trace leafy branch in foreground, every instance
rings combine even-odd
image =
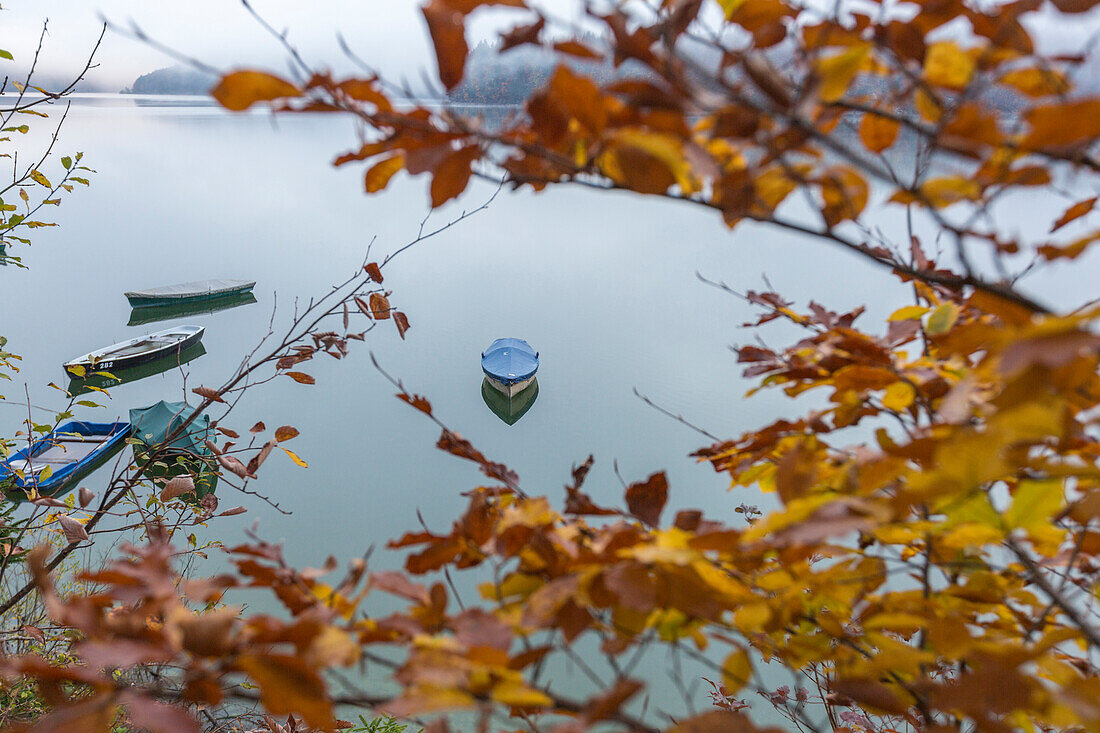
[[[694,456],[728,477],[739,498],[772,491],[780,505],[765,514],[744,505],[715,520],[691,509],[665,516],[670,489],[662,472],[627,486],[621,506],[598,505],[583,487],[592,459],[575,468],[562,502],[522,491],[516,473],[477,450],[395,379],[400,398],[438,423],[441,449],[477,464],[488,479],[449,528],[411,531],[389,544],[408,553],[403,572],[370,572],[357,562],[333,585],[319,585],[320,572],[289,569],[278,549],[257,541],[233,550],[237,573],[212,585],[217,594],[244,584],[267,588],[286,610],[278,619],[219,610],[181,612],[170,565],[134,573],[168,552],[158,537],[102,579],[109,589],[83,616],[55,603],[53,611],[111,651],[76,668],[51,668],[32,658],[13,660],[10,672],[85,685],[94,695],[58,699],[54,716],[111,713],[121,704],[147,713],[159,701],[211,704],[226,698],[259,703],[273,714],[297,714],[313,728],[333,729],[338,706],[356,706],[421,722],[433,733],[449,730],[459,710],[485,728],[754,731],[747,704],[761,698],[800,731],[930,731],[1090,730],[1100,726],[1100,532],[1100,346],[1096,302],[1058,310],[1055,294],[1024,291],[1022,277],[1064,260],[1072,274],[1100,234],[1082,229],[1096,204],[1100,101],[1071,85],[1084,57],[1039,55],[1026,27],[1048,4],[1029,0],[984,7],[962,2],[834,4],[825,10],[774,0],[614,4],[589,18],[607,29],[602,47],[564,38],[571,29],[519,0],[432,0],[423,7],[444,88],[455,88],[464,73],[466,18],[492,4],[522,15],[500,48],[539,43],[568,56],[601,57],[626,72],[602,87],[564,63],[525,106],[526,115],[496,130],[449,110],[395,104],[391,86],[375,76],[342,80],[307,66],[291,46],[292,78],[246,69],[224,75],[213,94],[229,110],[266,102],[275,111],[332,111],[359,119],[365,138],[336,165],[367,161],[366,191],[382,191],[396,173],[429,174],[432,205],[445,205],[480,175],[541,189],[559,182],[675,199],[719,213],[731,227],[747,220],[802,234],[881,266],[913,292],[882,324],[862,326],[863,308],[838,313],[813,301],[802,307],[773,291],[742,293],[761,313],[748,327],[793,326],[801,337],[785,349],[746,345],[737,351],[746,376],[791,398],[815,393],[816,407],[701,448]],[[1026,238],[999,217],[995,204],[1032,192],[1062,196],[1063,180],[1075,193],[1042,234]],[[103,669],[149,662],[149,653],[202,684],[117,686]],[[359,660],[391,673],[394,692],[324,684],[332,669]],[[668,696],[654,697],[640,667],[657,648],[667,651]],[[284,342],[264,362],[341,351],[338,332],[304,350]],[[450,576],[466,571],[483,580],[477,604],[457,598]],[[591,684],[565,695],[557,670],[568,662]],[[404,600],[405,609],[379,615],[366,606],[378,591]],[[204,409],[248,382],[240,376],[205,395]],[[903,236],[897,243],[873,225],[893,211]],[[1096,3],[1056,0],[1053,10],[1079,17]],[[714,680],[708,697],[684,677]],[[204,664],[194,662],[205,640],[215,641]],[[948,254],[931,256],[927,231]],[[224,467],[247,479],[246,463]]]

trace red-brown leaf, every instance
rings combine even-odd
[[[264,422],[260,421],[250,428],[250,432],[253,434],[257,434],[266,430],[266,426],[265,426]]]
[[[381,284],[383,281],[383,276],[377,263],[371,262],[364,266],[364,270],[373,282]]]
[[[279,442],[284,442],[290,440],[300,434],[299,431],[292,426],[286,425],[278,428],[275,433],[275,439]]]
[[[515,47],[526,44],[539,45],[539,35],[545,25],[545,18],[540,16],[538,20],[532,24],[517,26],[508,32],[501,34],[501,40],[500,53]]]
[[[193,389],[192,392],[204,398],[215,402],[224,403],[225,401],[220,395],[220,393],[212,389],[202,386]]]
[[[635,483],[627,488],[625,497],[630,514],[649,526],[656,527],[659,521],[661,512],[667,500],[668,488],[666,476],[662,471],[651,475],[645,482]]]
[[[304,384],[315,384],[315,379],[310,375],[301,372],[294,371],[285,373],[297,382]]]
[[[426,21],[436,55],[440,79],[448,91],[452,90],[461,82],[467,55],[469,50],[464,35],[464,19],[462,14],[456,11],[442,0],[433,0],[421,9]]]
[[[428,415],[432,415],[432,407],[429,401],[424,397],[420,395],[405,393],[397,393],[397,397],[419,410]]]
[[[395,311],[393,315],[395,324],[398,330],[400,337],[404,340],[406,331],[410,328],[407,317],[403,312]]]

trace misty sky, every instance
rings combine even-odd
[[[236,0],[189,0],[180,3],[161,0],[0,0],[0,47],[12,52],[21,66],[30,60],[44,19],[49,18],[49,31],[40,67],[44,74],[63,75],[80,68],[98,33],[101,16],[123,26],[135,21],[151,36],[181,52],[223,69],[239,66],[284,67],[285,56],[277,43]],[[422,0],[253,0],[253,5],[276,29],[289,29],[289,36],[312,65],[342,71],[351,68],[337,47],[336,34],[340,31],[359,55],[390,76],[418,78],[421,71],[435,68],[419,9]],[[149,46],[109,31],[98,59],[100,66],[89,78],[101,86],[122,88],[141,74],[176,62]],[[1100,7],[1090,13],[1056,19],[1048,3],[1028,24],[1047,51],[1076,51],[1100,31]],[[488,11],[471,29],[471,37],[489,37],[495,29],[525,16],[515,11]],[[538,5],[571,20],[578,18],[581,0],[539,0]]]
[[[258,25],[237,0],[188,0],[184,2],[164,2],[160,0],[3,0],[0,15],[0,47],[13,52],[18,63],[31,59],[43,21],[49,18],[49,31],[40,66],[45,73],[62,74],[79,67],[98,35],[101,15],[122,26],[135,20],[148,34],[170,46],[220,68],[247,65],[283,66],[285,57],[275,40]],[[253,0],[253,5],[276,29],[288,29],[290,37],[311,63],[339,68],[346,65],[334,39],[339,31],[360,55],[389,74],[418,76],[420,69],[431,68],[432,60],[417,0]],[[175,63],[158,51],[109,31],[98,59],[100,67],[91,78],[105,85],[125,86],[140,74]],[[574,0],[542,0],[539,5],[573,18],[578,3]],[[513,11],[483,19],[471,32],[484,37],[501,19],[524,17]]]

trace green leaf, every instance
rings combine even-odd
[[[69,169],[72,165],[72,161],[70,157],[65,156],[60,159],[62,164],[65,169]]]
[[[9,60],[13,60],[13,55],[9,52],[0,48],[0,58]]]
[[[97,408],[102,406],[89,400],[88,400],[76,401],[75,405],[91,408]]]

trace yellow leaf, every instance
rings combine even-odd
[[[927,306],[910,305],[899,309],[890,315],[888,321],[900,321],[904,320],[917,319],[921,317],[930,310]]]
[[[731,17],[747,0],[718,0],[719,5],[721,6],[727,19]]]
[[[985,524],[967,523],[958,526],[939,538],[938,545],[950,550],[959,551],[974,547],[979,547],[998,542],[1003,539],[1003,533],[996,528]]]
[[[1030,97],[1038,97],[1064,93],[1069,90],[1069,84],[1064,74],[1055,70],[1030,67],[1007,72],[999,79],[1000,83],[1010,86]]]
[[[821,81],[819,96],[822,102],[832,102],[842,98],[855,77],[868,54],[869,46],[857,46],[837,54],[818,60],[814,66]]]
[[[550,697],[541,691],[527,686],[518,681],[510,680],[505,680],[495,685],[491,693],[492,699],[503,704],[515,707],[549,707],[553,702]]]
[[[743,688],[751,681],[752,673],[752,667],[747,650],[739,649],[726,658],[722,666],[723,680],[728,695],[734,695]]]
[[[30,173],[31,178],[36,182],[43,186],[47,188],[52,188],[50,181],[41,173],[37,170],[32,170]]]
[[[935,336],[942,335],[951,329],[958,317],[959,309],[957,305],[951,302],[947,302],[939,306],[933,311],[926,324],[925,331],[928,335]]]
[[[1051,517],[1059,512],[1062,506],[1064,496],[1062,479],[1057,478],[1038,480],[1021,480],[1014,494],[1012,503],[1004,517],[1006,524],[1011,528],[1031,529],[1045,526],[1050,524]]]
[[[939,103],[926,92],[922,89],[918,89],[914,96],[915,105],[922,118],[929,122],[938,122],[942,115],[942,109]]]
[[[941,41],[930,45],[926,51],[923,74],[924,78],[929,84],[956,89],[961,89],[967,85],[975,72],[976,64],[972,56],[953,41]]]
[[[898,381],[888,387],[885,392],[882,401],[886,408],[896,411],[901,411],[906,409],[914,402],[916,394],[914,388],[910,383],[902,381]]]
[[[920,192],[931,206],[938,208],[944,207],[962,200],[975,200],[981,197],[981,188],[977,181],[959,176],[946,176],[927,180],[920,187]]]
[[[734,625],[744,633],[755,633],[761,631],[762,627],[771,620],[772,613],[769,607],[763,603],[752,603],[740,607],[734,614]]]
[[[288,449],[280,446],[284,451],[291,459],[295,463],[300,466],[304,468],[308,468],[308,464],[296,454]]]

